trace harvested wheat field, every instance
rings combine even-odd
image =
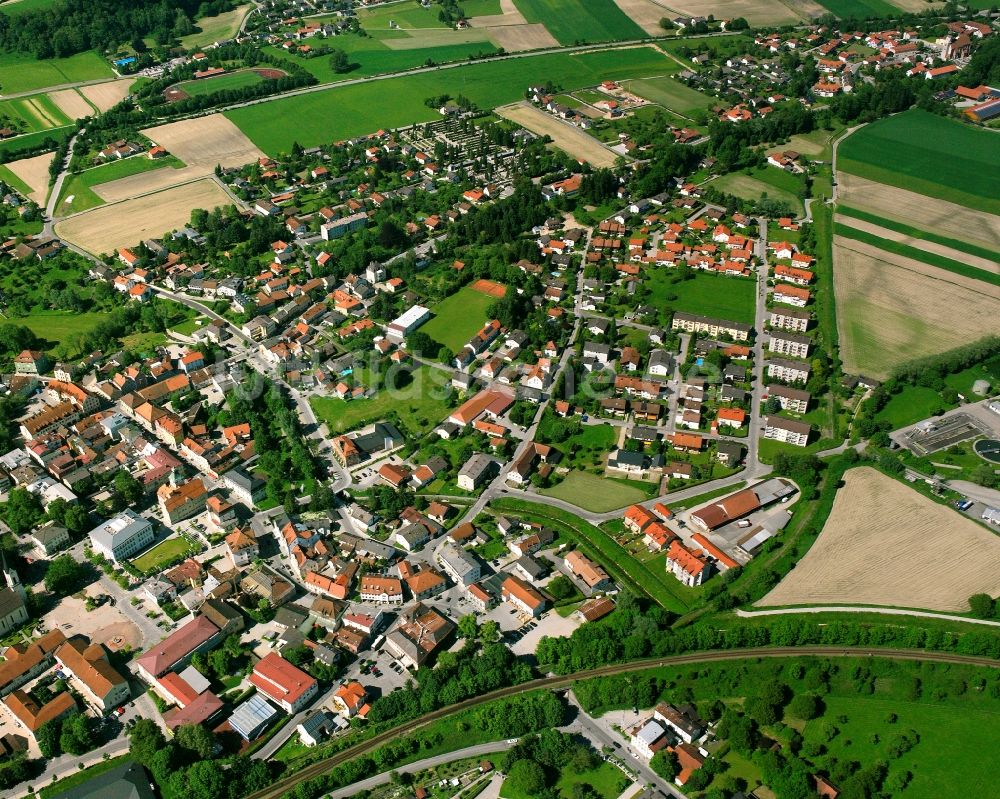
[[[492,27],[508,25],[522,25],[527,23],[526,19],[523,15],[517,8],[513,0],[500,0],[501,13],[497,15],[480,16],[469,18],[469,24],[473,27]]]
[[[33,190],[28,197],[40,206],[44,206],[48,194],[49,182],[49,167],[56,153],[46,153],[33,157],[7,163],[5,166]]]
[[[67,89],[50,93],[48,96],[63,113],[71,120],[81,119],[92,115],[95,111],[91,106],[80,94],[76,89]]]
[[[993,249],[1000,249],[1000,216],[987,213],[925,195],[882,184],[848,173],[838,172],[838,201],[855,208],[929,230],[944,236],[962,240]]]
[[[665,33],[659,23],[662,18],[669,16],[669,9],[651,0],[615,0],[615,3],[623,13],[629,17],[647,33],[653,36],[661,36]]]
[[[780,0],[674,0],[669,7],[692,16],[704,16],[713,15],[717,19],[733,19],[737,17],[743,17],[753,25],[769,25],[800,22],[802,18]],[[668,12],[663,16],[672,16]]]
[[[858,241],[834,236],[834,281],[841,357],[846,372],[886,377],[893,366],[901,362],[955,348],[996,329],[1000,311],[1000,288],[879,249]]]
[[[132,85],[136,81],[133,77],[93,85],[80,87],[80,92],[103,113],[119,103],[127,96]]]
[[[213,171],[203,166],[188,166],[176,169],[168,167],[140,173],[95,185],[91,187],[93,192],[106,202],[116,202],[163,190],[167,188],[203,178],[211,175]]]
[[[219,112],[206,116],[172,123],[140,131],[151,140],[163,147],[190,167],[201,167],[205,174],[210,174],[218,164],[224,167],[239,167],[265,156],[237,126]]]
[[[207,178],[200,181],[167,189],[163,191],[118,203],[106,205],[71,216],[56,224],[55,231],[58,236],[94,254],[111,252],[121,247],[131,246],[146,238],[157,237],[188,224],[193,209],[210,209],[235,203],[214,178]]]
[[[472,28],[480,28],[486,30],[494,44],[510,52],[515,52],[559,46],[558,42],[542,23],[528,23],[523,15],[516,7],[513,0],[500,0],[501,14],[469,18],[469,23]]]
[[[536,134],[549,136],[558,147],[574,158],[587,162],[595,167],[609,167],[614,165],[618,155],[585,132],[535,108],[526,102],[522,102],[495,109],[498,115],[511,120]]]
[[[881,226],[864,220],[839,214],[835,218],[836,222],[879,237],[888,240],[902,243],[920,250],[939,255],[977,268],[993,274],[1000,274],[1000,261],[966,253],[938,243],[916,238]]]
[[[817,540],[793,570],[756,605],[768,606],[842,604],[889,606],[946,611],[968,610],[967,597],[983,591],[995,597],[1000,591],[1000,537],[965,517],[872,468],[859,466],[846,472],[843,487],[837,494],[831,514]]]

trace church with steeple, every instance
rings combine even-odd
[[[0,635],[5,635],[27,622],[29,618],[26,601],[27,593],[16,571],[8,565],[4,553],[0,550],[0,565],[2,569],[4,580],[4,585],[0,590]]]

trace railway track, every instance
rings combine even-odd
[[[896,660],[923,661],[1000,668],[1000,661],[984,657],[959,655],[950,653],[883,648],[834,647],[799,647],[749,648],[695,653],[616,664],[579,672],[564,676],[545,677],[505,688],[440,709],[394,727],[329,757],[300,769],[276,782],[264,790],[249,795],[246,799],[276,799],[299,783],[320,776],[335,767],[372,751],[385,743],[413,732],[429,724],[483,704],[537,690],[556,690],[570,687],[575,681],[607,676],[613,676],[663,666],[677,666],[746,659],[798,657],[876,657]]]

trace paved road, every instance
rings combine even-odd
[[[499,741],[473,746],[428,758],[387,771],[333,792],[326,794],[327,799],[345,799],[363,791],[369,791],[376,787],[389,783],[394,773],[401,773],[412,774],[454,761],[493,754],[507,750],[511,745],[504,741]]]
[[[66,155],[61,166],[60,172],[50,190],[44,211],[45,217],[43,232],[43,236],[54,236],[53,226],[56,215],[56,204],[61,193],[62,187],[65,180],[75,144],[79,135],[79,131],[70,138]]]
[[[736,615],[742,618],[753,618],[764,616],[796,614],[807,613],[811,614],[832,612],[837,613],[874,613],[886,615],[915,617],[964,622],[996,627],[1000,627],[1000,621],[976,619],[970,617],[923,611],[881,607],[837,606],[818,606],[814,607],[780,608],[749,611],[741,609],[736,609]]]
[[[1000,660],[949,653],[880,648],[810,646],[736,649],[725,651],[695,653],[607,666],[564,676],[540,678],[523,684],[502,689],[437,710],[388,730],[330,757],[299,769],[294,773],[277,781],[267,788],[250,795],[247,799],[277,799],[299,783],[325,773],[340,764],[372,751],[382,745],[414,731],[432,722],[455,715],[482,704],[540,689],[554,690],[571,687],[575,681],[628,673],[663,666],[678,666],[752,658],[823,657],[876,657],[900,660],[961,664],[1000,669]]]
[[[231,334],[249,346],[255,347],[256,343],[237,326],[223,316],[219,315],[202,303],[188,296],[154,285],[150,285],[151,290],[159,296],[179,303],[191,308],[211,319],[219,322],[228,328]]]

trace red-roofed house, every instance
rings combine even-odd
[[[307,705],[314,698],[318,691],[318,684],[316,680],[286,660],[276,653],[270,652],[254,668],[249,680],[257,689],[291,715],[296,713]]]

